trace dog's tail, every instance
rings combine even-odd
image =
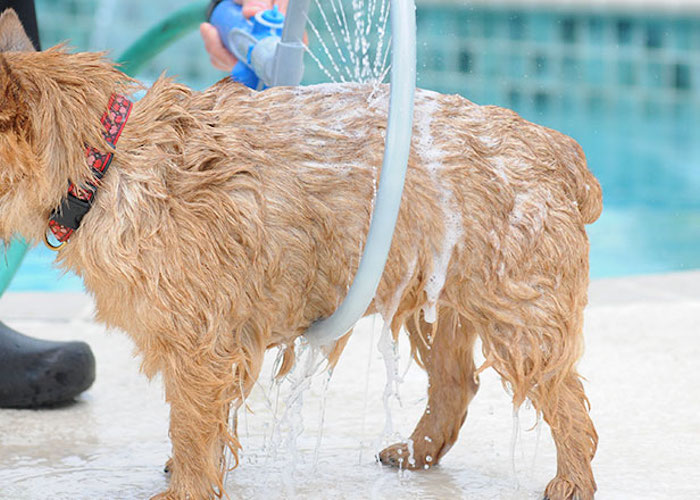
[[[587,163],[585,155],[580,145],[573,139],[563,134],[557,132],[558,144],[560,151],[561,158],[566,158],[568,162],[566,166],[572,175],[573,181],[572,187],[574,192],[574,198],[585,224],[590,224],[596,221],[600,216],[603,208],[602,197],[602,190],[598,181],[587,167]]]

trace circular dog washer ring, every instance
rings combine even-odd
[[[327,346],[347,333],[365,313],[376,293],[389,253],[401,202],[411,145],[415,88],[416,84],[416,16],[414,0],[390,0],[392,36],[391,49],[391,83],[388,119],[383,163],[368,235],[357,272],[344,300],[331,316],[313,323],[303,335],[311,344],[318,347]]]

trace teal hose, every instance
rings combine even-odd
[[[0,261],[0,296],[7,289],[25,256],[29,246],[27,242],[20,238],[12,241],[6,251],[5,258]]]
[[[210,2],[208,0],[195,2],[177,11],[163,21],[154,26],[128,48],[117,61],[122,65],[121,70],[133,77],[149,61],[169,46],[199,26],[202,22],[206,21],[207,10]]]
[[[135,76],[143,67],[149,61],[176,41],[193,30],[206,20],[206,14],[209,4],[209,0],[195,2],[177,11],[149,30],[128,48],[117,61],[121,66],[122,71],[131,76]],[[0,259],[0,296],[6,291],[23,260],[28,250],[29,246],[27,242],[20,238],[11,242],[6,252],[5,259]]]

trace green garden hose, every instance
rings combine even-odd
[[[29,247],[28,243],[22,239],[13,240],[6,251],[4,259],[0,260],[0,293],[4,293],[19,267]]]
[[[127,49],[117,61],[122,65],[120,69],[132,77],[149,61],[173,43],[196,28],[205,21],[207,12],[210,3],[208,0],[195,2],[177,11],[167,18],[150,29]]]
[[[117,61],[121,66],[122,71],[131,76],[135,76],[145,64],[173,43],[193,30],[206,20],[206,14],[210,2],[207,0],[195,2],[177,11],[149,30],[128,48]],[[27,242],[20,238],[11,242],[6,251],[5,258],[0,260],[0,296],[6,291],[26,254],[29,246]]]

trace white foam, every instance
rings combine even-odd
[[[408,459],[408,463],[411,467],[415,467],[416,462],[415,460],[414,443],[413,441],[410,437],[406,442],[409,453]]]
[[[482,143],[488,147],[493,148],[499,146],[501,143],[501,138],[491,135],[479,135],[478,138]]]
[[[445,232],[441,248],[433,251],[433,270],[427,281],[425,290],[427,301],[423,308],[424,317],[427,323],[433,323],[436,319],[437,313],[436,309],[439,298],[445,283],[448,267],[454,250],[463,235],[463,230],[460,211],[456,204],[453,193],[443,185],[441,177],[442,165],[441,160],[444,156],[444,152],[435,142],[432,130],[433,116],[440,108],[439,103],[435,97],[427,93],[422,93],[417,100],[416,116],[418,137],[416,143],[416,148],[428,171],[435,186],[440,187],[440,205],[442,210]]]
[[[297,95],[305,94],[309,92],[313,92],[329,94],[346,94],[357,90],[363,87],[363,84],[351,82],[345,83],[321,83],[302,87],[298,87]]]
[[[400,304],[401,299],[405,290],[413,276],[417,262],[417,256],[414,256],[405,275],[388,304],[381,304],[377,301],[377,306],[384,321],[378,347],[384,361],[386,370],[386,378],[383,396],[383,402],[385,413],[385,423],[382,435],[383,440],[393,440],[394,434],[393,421],[391,411],[391,398],[394,397],[400,404],[400,396],[399,389],[403,379],[399,374],[399,355],[391,334],[391,325]]]
[[[497,156],[491,160],[491,164],[497,176],[501,178],[506,184],[509,184],[509,179],[507,173],[506,163],[505,158],[501,156]]]

